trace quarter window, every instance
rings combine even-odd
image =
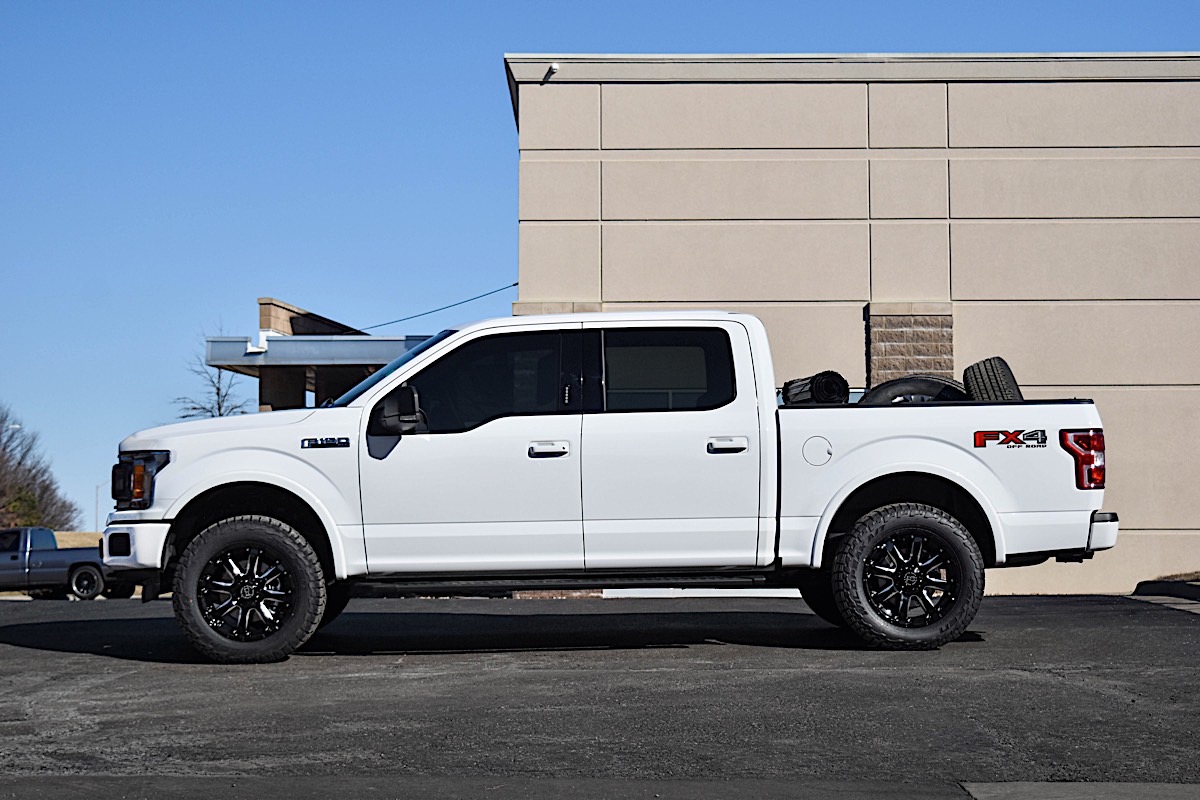
[[[725,331],[717,328],[689,329],[622,329],[606,330],[603,335],[605,411],[669,411],[714,409],[732,401],[736,395],[730,341]]]

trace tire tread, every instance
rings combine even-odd
[[[1002,357],[994,356],[968,366],[964,371],[964,383],[970,397],[976,401],[998,402],[1023,401],[1023,395],[1010,367]]]
[[[848,627],[871,647],[888,650],[932,650],[962,635],[975,617],[981,601],[984,564],[978,545],[962,525],[948,513],[940,509],[920,503],[896,503],[879,508],[861,517],[842,542],[834,560],[833,577],[834,595]],[[933,635],[918,641],[891,633],[885,629],[870,625],[848,605],[845,598],[853,596],[857,589],[856,560],[845,555],[864,543],[877,527],[898,518],[924,519],[944,525],[955,531],[964,541],[970,563],[964,565],[964,570],[977,571],[980,577],[980,592],[963,595],[967,604],[955,613],[943,618],[933,627],[919,630],[933,631]]]
[[[219,663],[270,663],[284,660],[313,635],[321,621],[326,601],[325,583],[320,562],[310,543],[295,529],[277,519],[261,515],[242,515],[224,519],[208,527],[193,539],[185,550],[174,573],[172,600],[175,615],[192,646],[209,659]],[[262,642],[272,643],[255,651],[247,648],[237,649],[221,645],[202,631],[195,630],[191,614],[195,598],[184,584],[185,565],[208,541],[221,535],[231,528],[248,524],[264,526],[272,530],[294,548],[308,569],[295,579],[306,582],[317,600],[313,607],[303,612],[305,616],[291,637],[272,636]]]

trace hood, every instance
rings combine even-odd
[[[301,409],[266,412],[189,421],[155,427],[136,432],[121,442],[119,450],[144,449],[142,443],[180,437],[231,432],[248,429],[259,429],[284,426],[301,422],[319,410],[306,408]]]

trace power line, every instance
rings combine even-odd
[[[361,328],[358,329],[361,331],[365,331],[407,321],[459,306],[506,290],[518,286],[518,282],[513,283],[479,295],[425,312],[387,322]]]

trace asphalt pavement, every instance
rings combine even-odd
[[[50,797],[99,792],[106,797],[577,797],[1200,798],[1200,646],[1200,615],[1174,607],[1119,597],[991,598],[963,639],[934,652],[894,653],[863,650],[854,638],[820,621],[799,601],[783,599],[354,600],[345,614],[284,664],[218,667],[198,659],[174,624],[168,602],[0,602],[0,797]]]

